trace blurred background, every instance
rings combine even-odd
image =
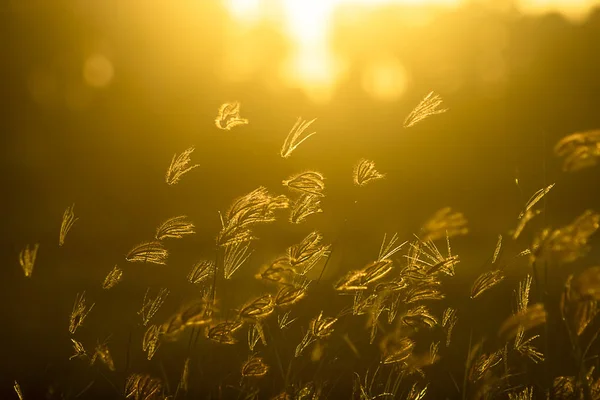
[[[376,257],[384,234],[396,232],[407,241],[436,210],[448,205],[466,215],[471,233],[454,241],[462,261],[450,291],[465,292],[493,252],[498,234],[512,229],[525,202],[535,191],[556,181],[543,223],[553,226],[566,225],[587,208],[599,209],[598,167],[566,175],[551,150],[558,139],[570,133],[600,128],[600,2],[588,0],[213,0],[157,1],[11,0],[0,5],[1,149],[3,205],[0,289],[2,326],[1,383],[3,391],[16,379],[32,392],[38,383],[42,394],[61,391],[82,372],[66,360],[72,354],[67,325],[75,294],[83,290],[96,305],[78,338],[90,346],[110,336],[116,365],[122,363],[130,334],[143,335],[136,317],[146,288],[169,287],[171,295],[155,319],[162,321],[196,293],[184,279],[195,260],[214,257],[214,239],[220,227],[218,211],[225,211],[235,198],[263,185],[276,194],[288,193],[280,182],[295,173],[314,168],[327,178],[323,212],[298,225],[288,224],[284,212],[276,223],[259,227],[254,254],[221,294],[222,309],[235,308],[265,289],[252,278],[256,271],[316,228],[324,234],[326,243],[343,237],[315,293],[326,290],[334,279]],[[123,257],[133,245],[152,238],[160,221],[185,213],[197,226],[196,236],[168,243],[172,255],[168,267],[127,264]],[[441,96],[448,111],[406,130],[402,122],[415,105],[432,90]],[[317,133],[284,160],[278,150],[299,116],[316,120],[312,127]],[[200,165],[172,187],[163,178],[173,155],[195,145],[192,162]],[[242,115],[250,123],[227,131],[216,129],[214,121],[221,103],[240,101]],[[352,185],[352,167],[363,157],[373,160],[386,179],[359,189]],[[41,243],[32,279],[24,279],[17,256],[26,244]],[[57,247],[63,209],[74,203],[77,220],[63,247]],[[116,263],[125,270],[124,281],[111,292],[102,292],[101,281]],[[578,265],[554,272],[557,289]],[[516,253],[530,245],[531,231],[513,249]],[[329,305],[334,310],[347,303],[336,298]],[[600,261],[596,251],[581,266]],[[71,389],[71,398],[86,384]],[[509,298],[499,309],[510,310]],[[322,308],[317,301],[309,315]],[[515,281],[524,274],[514,270]]]

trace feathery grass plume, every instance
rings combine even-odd
[[[316,118],[310,121],[303,121],[300,116],[288,134],[282,146],[280,153],[281,157],[288,158],[296,148],[306,140],[317,132],[313,132],[308,134],[304,134],[304,132],[316,119]]]
[[[422,389],[418,387],[418,383],[414,383],[406,398],[406,400],[420,400],[424,399],[427,393],[428,387],[430,385],[424,385],[426,386]]]
[[[295,358],[299,357],[304,351],[307,348],[318,339],[312,334],[312,332],[310,328],[305,334],[302,339],[300,343],[296,346],[295,353]]]
[[[323,317],[323,311],[321,311],[319,315],[310,322],[310,330],[313,336],[319,339],[325,338],[331,335],[334,329],[333,326],[339,319],[335,317]]]
[[[189,369],[190,359],[189,357],[185,360],[180,381],[178,385],[178,389],[182,390],[184,392],[188,392],[189,386]]]
[[[86,306],[85,291],[81,293],[77,293],[76,297],[72,311],[70,316],[69,333],[74,334],[78,328],[82,325],[85,319],[89,313],[94,307],[95,303],[90,306],[89,308]]]
[[[115,370],[114,362],[111,354],[106,343],[98,343],[96,347],[93,355],[90,361],[90,365],[94,365],[97,360],[101,361],[109,370],[114,372]]]
[[[75,358],[83,358],[87,357],[87,354],[82,343],[72,338],[71,337],[71,341],[73,345],[74,353],[69,359],[70,360],[74,359]]]
[[[271,398],[270,400],[292,400],[292,397],[285,391],[283,391]]]
[[[236,126],[245,125],[249,123],[248,119],[242,118],[240,116],[240,103],[238,101],[222,104],[219,108],[217,118],[216,116],[215,123],[216,127],[223,130],[230,130]]]
[[[372,293],[368,295],[365,295],[364,292],[356,291],[353,297],[352,315],[361,315],[368,314],[372,317],[376,316],[378,318],[384,308],[384,304],[385,296],[382,296],[377,293]]]
[[[451,207],[444,207],[436,212],[421,228],[423,240],[424,242],[433,241],[448,237],[452,237],[460,235],[465,235],[468,233],[467,220],[464,215],[460,212],[453,211]]]
[[[592,289],[592,296],[587,292],[589,286],[593,287],[598,285],[598,276],[590,276],[590,273],[594,274],[598,274],[598,266],[591,271],[585,270],[574,283],[573,274],[568,277],[561,297],[560,306],[561,316],[566,323],[570,330],[580,337],[585,330],[599,313],[598,301],[593,294],[596,290]]]
[[[303,194],[291,204],[291,210],[289,220],[291,223],[298,224],[304,222],[307,217],[313,214],[324,212],[321,208],[320,197],[318,196],[307,194]]]
[[[382,179],[386,176],[385,175],[376,170],[374,162],[370,160],[364,159],[360,159],[354,168],[353,173],[353,181],[355,185],[359,186],[363,186],[372,181]]]
[[[509,400],[532,400],[533,398],[533,387],[528,387],[523,390],[519,392],[514,393],[510,393],[508,394],[509,398]]]
[[[286,251],[290,267],[300,275],[304,275],[310,271],[322,258],[328,256],[330,252],[330,245],[323,245],[321,244],[323,237],[319,232],[313,231],[306,236],[300,243],[290,246]]]
[[[376,293],[372,293],[366,296],[364,291],[355,291],[353,298],[352,315],[362,315],[373,312],[371,311],[379,305],[380,305],[381,301],[378,301],[379,297]]]
[[[173,315],[165,322],[159,327],[159,338],[169,341],[176,341],[180,335],[185,329],[186,327],[181,318],[181,314],[177,313]]]
[[[480,380],[494,367],[501,363],[503,354],[503,350],[499,350],[489,354],[481,354],[478,358],[473,364],[469,373],[469,380],[472,382],[476,382]]]
[[[261,268],[260,272],[255,276],[256,278],[280,284],[286,285],[291,283],[296,273],[295,272],[289,263],[289,257],[279,257],[270,264],[265,266]]]
[[[588,130],[590,131],[580,132],[574,133],[564,137],[556,143],[554,150],[557,156],[564,156],[568,153],[574,150],[580,146],[593,146],[600,142],[600,130]]]
[[[195,234],[195,227],[193,223],[186,220],[187,216],[183,215],[179,216],[170,218],[165,221],[157,228],[155,237],[157,241],[161,241],[167,238],[181,238],[185,235]]]
[[[362,269],[363,274],[362,283],[364,285],[369,285],[379,280],[384,278],[393,268],[393,262],[387,258],[382,260],[373,262],[369,264]]]
[[[592,366],[587,374],[588,375],[584,378],[587,380],[592,396],[592,398],[599,398],[600,396],[600,379],[595,379],[597,380],[593,381],[593,377],[592,375],[596,367]]]
[[[553,387],[552,389],[557,399],[574,399],[580,397],[575,395],[576,385],[576,381],[574,377],[559,376],[553,379]]]
[[[120,282],[122,278],[123,272],[121,269],[120,270],[116,264],[113,269],[108,273],[103,282],[102,287],[104,290],[108,290],[112,288]]]
[[[193,284],[200,284],[207,280],[208,278],[212,276],[214,269],[214,261],[202,260],[196,263],[195,263],[192,269],[187,276],[188,281]]]
[[[389,282],[383,282],[379,283],[375,286],[374,291],[376,296],[385,296],[392,293],[396,293],[403,290],[407,288],[408,283],[401,277]]]
[[[531,197],[527,202],[524,210],[519,214],[518,219],[519,219],[523,218],[526,213],[530,210],[555,186],[555,184],[553,183],[544,188],[540,189],[534,193]]]
[[[153,264],[165,265],[168,257],[168,252],[159,241],[154,241],[150,242],[144,242],[132,248],[126,256],[126,260],[130,262],[155,263]]]
[[[188,167],[191,160],[190,156],[194,152],[195,148],[192,146],[181,153],[180,155],[174,154],[170,165],[165,175],[165,180],[168,185],[173,185],[179,182],[182,176],[193,169],[200,166],[197,164]]]
[[[315,400],[323,398],[323,384],[312,382],[307,382],[303,387],[296,391],[294,399],[299,400],[309,400],[307,399]]]
[[[404,303],[409,304],[429,300],[441,300],[445,298],[444,294],[439,290],[439,284],[433,284],[429,282],[421,282],[414,285],[407,289],[404,299]]]
[[[580,299],[592,299],[597,301],[600,300],[600,266],[586,268],[573,282],[572,287],[573,291],[577,294]]]
[[[562,263],[567,263],[572,262],[584,255],[590,250],[587,244],[589,237],[595,233],[600,226],[600,214],[587,209],[583,214],[578,217],[569,225],[555,230],[545,229],[535,238],[531,248],[532,252],[531,256],[532,260],[542,260],[547,259]]]
[[[263,358],[255,356],[251,356],[241,367],[241,375],[244,377],[261,377],[267,374],[269,370],[269,366],[264,362]]]
[[[253,250],[250,250],[250,241],[246,242],[237,242],[224,246],[224,273],[225,279],[230,279],[235,272],[244,264],[253,252]]]
[[[512,234],[513,241],[514,240],[516,240],[520,236],[528,222],[538,215],[541,214],[541,210],[532,210],[530,209],[525,212],[522,217],[518,219],[518,223],[517,226]]]
[[[263,325],[261,321],[256,321],[254,324],[254,328],[260,338],[263,345],[263,346],[267,346],[266,334],[265,336],[265,334]]]
[[[598,161],[600,158],[600,146],[597,142],[595,146],[581,146],[577,148],[571,153],[567,156],[563,163],[563,171],[568,172],[574,172],[597,165]]]
[[[221,247],[239,242],[246,242],[254,239],[250,228],[254,225],[261,223],[266,223],[275,221],[275,216],[274,212],[279,209],[287,208],[290,205],[288,199],[284,195],[277,196],[273,196],[268,193],[267,189],[263,187],[259,187],[251,192],[234,200],[233,204],[221,219],[222,228],[217,237],[217,244]]]
[[[375,293],[366,296],[361,292],[356,292],[353,298],[352,315],[363,315],[369,312],[377,306],[378,295]]]
[[[384,337],[380,343],[380,350],[382,354],[382,364],[396,364],[404,361],[411,355],[416,343],[411,339],[407,337],[400,337],[395,333],[390,333]]]
[[[515,258],[521,257],[529,255],[531,255],[531,250],[529,249],[524,249],[516,255],[515,254]]]
[[[409,265],[404,269],[403,274],[418,280],[431,280],[434,275],[441,273],[453,277],[455,273],[454,268],[460,261],[458,255],[451,255],[450,250],[447,256],[443,256],[435,244],[431,241],[424,242],[417,237],[417,241],[410,244],[409,253],[405,256],[409,261]]]
[[[528,307],[525,311],[513,315],[506,319],[499,329],[498,336],[507,341],[515,337],[521,330],[526,331],[540,325],[545,323],[547,315],[543,303],[538,303]]]
[[[145,293],[143,301],[142,307],[138,313],[142,318],[143,326],[147,326],[151,318],[153,317],[163,304],[166,298],[170,293],[168,289],[164,288],[159,289],[157,296],[154,298],[149,297],[150,288],[148,288]]]
[[[258,297],[251,301],[241,308],[238,314],[241,319],[245,320],[249,320],[253,322],[264,318],[271,314],[274,310],[274,302],[273,298],[271,294],[267,294]]]
[[[24,397],[20,386],[19,384],[15,379],[13,387],[19,399],[20,400],[24,400]]]
[[[413,353],[405,361],[398,365],[399,369],[404,376],[409,377],[416,376],[418,380],[418,378],[424,379],[426,375],[423,368],[430,365],[429,363],[430,357],[428,352],[417,354]]]
[[[370,339],[369,344],[373,344],[378,331],[379,323],[379,319],[384,310],[385,304],[384,306],[383,298],[375,295],[375,299],[372,306],[369,311],[369,319],[367,324],[371,326]]]
[[[277,293],[274,299],[274,306],[280,308],[290,306],[296,303],[305,297],[307,293],[308,284],[298,286],[286,285],[281,288]]]
[[[383,364],[386,365],[399,363],[404,361],[411,355],[412,349],[410,349],[410,352],[399,350],[383,356],[382,361]]]
[[[429,353],[430,359],[430,364],[433,365],[439,358],[438,356],[439,352],[440,342],[439,341],[437,342],[432,342],[430,345]]]
[[[442,326],[444,329],[446,336],[446,347],[449,347],[451,340],[452,331],[458,319],[456,313],[455,309],[449,307],[444,310],[442,318]]]
[[[186,326],[193,326],[206,325],[212,322],[213,308],[208,295],[206,295],[200,299],[196,299],[183,307],[179,314],[182,322]]]
[[[555,145],[554,150],[555,154],[559,157],[565,157],[563,164],[563,170],[566,172],[573,172],[596,165],[600,156],[600,130],[593,130],[589,131],[574,133],[563,138]]]
[[[260,339],[261,341],[261,332],[262,328],[259,328],[260,324],[256,323],[258,324],[251,325],[248,329],[248,346],[250,351],[253,352]]]
[[[443,113],[449,110],[437,108],[442,104],[442,100],[440,96],[431,91],[425,97],[409,114],[404,121],[404,127],[409,128],[413,126],[417,123],[425,119],[430,116]]]
[[[501,249],[502,243],[502,234],[498,235],[498,239],[496,245],[493,255],[492,260],[492,264],[495,264],[497,260]]]
[[[413,308],[406,311],[404,315],[402,315],[401,320],[404,325],[414,328],[418,328],[423,327],[432,328],[439,324],[439,323],[435,316],[432,315],[430,311],[427,307],[423,305],[418,306]]]
[[[19,262],[23,270],[26,277],[31,277],[35,264],[38,248],[39,250],[39,244],[35,244],[31,249],[28,244],[20,253],[19,256]]]
[[[391,299],[387,308],[388,316],[387,321],[390,326],[393,323],[397,316],[401,306],[401,296],[398,294],[392,294]]]
[[[74,204],[66,208],[64,212],[59,235],[59,246],[63,246],[66,237],[68,233],[74,224],[78,220],[75,216],[73,211],[74,207]]]
[[[522,313],[526,311],[529,304],[529,298],[532,280],[532,277],[528,274],[525,279],[521,282],[519,284],[517,291],[515,292],[516,304],[516,309],[515,313]]]
[[[367,290],[368,287],[363,283],[364,278],[365,274],[362,270],[355,270],[349,272],[343,277],[338,280],[334,285],[334,290],[342,292]]]
[[[208,339],[218,343],[231,345],[237,343],[237,340],[233,337],[233,333],[240,329],[244,324],[240,321],[226,321],[215,325],[207,329],[206,334]]]
[[[143,338],[142,347],[143,351],[147,353],[147,360],[150,361],[154,356],[160,345],[159,339],[160,337],[160,328],[156,325],[150,325],[147,329],[145,333]]]
[[[396,246],[396,244],[399,239],[396,232],[394,233],[387,244],[386,243],[387,234],[385,234],[381,245],[377,261],[382,261],[388,259],[400,250],[407,242],[406,241]]]
[[[318,196],[324,196],[323,192],[325,188],[324,177],[321,173],[314,171],[308,171],[294,175],[287,179],[282,181],[282,184],[295,191],[311,194]]]
[[[352,399],[356,398],[357,393],[360,400],[374,400],[380,397],[384,397],[387,396],[392,397],[395,395],[392,393],[382,393],[378,395],[373,395],[372,393],[375,382],[376,375],[378,374],[380,368],[378,366],[372,376],[369,383],[369,369],[367,369],[364,379],[364,385],[361,381],[361,379],[358,373],[354,372],[354,378],[353,392]],[[344,338],[348,338],[347,334]]]
[[[471,288],[471,299],[475,299],[486,291],[493,287],[499,283],[505,278],[501,270],[493,270],[491,271],[487,271],[483,273],[476,279]]]
[[[524,331],[522,327],[517,333],[515,340],[514,347],[521,355],[528,358],[532,361],[537,364],[545,359],[544,354],[538,350],[533,346],[531,342],[539,337],[539,335],[535,335],[527,339],[524,339]]]
[[[126,399],[141,400],[159,400],[159,397],[162,391],[162,383],[159,379],[149,376],[151,375],[135,373],[128,376],[125,386],[125,392],[124,394]]]
[[[289,318],[290,310],[282,315],[278,315],[277,319],[278,321],[278,326],[280,330],[283,330],[287,328],[291,324],[295,321],[297,320],[297,318],[291,319]]]

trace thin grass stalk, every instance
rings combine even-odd
[[[129,375],[129,371],[131,366],[131,355],[132,335],[132,328],[130,328],[129,332],[127,348],[126,355],[125,371],[125,375],[126,379]],[[126,390],[127,381],[125,380],[123,388],[123,392],[127,391]]]
[[[120,397],[122,393],[119,390],[111,380],[98,368],[96,370],[107,382],[110,386],[115,392],[117,394],[117,398]]]
[[[357,207],[358,201],[357,200],[352,203],[351,210],[347,216],[344,220],[341,228],[338,234],[332,243],[327,258],[321,271],[319,277],[316,282],[317,285],[322,277],[329,262],[334,251],[338,246],[348,225],[348,221],[355,215]]]
[[[569,339],[572,349],[573,356],[577,364],[578,369],[577,380],[577,387],[581,386],[583,390],[584,394],[584,400],[593,400],[590,387],[585,375],[585,362],[581,348],[579,344],[577,336],[573,333],[563,313],[562,315],[562,319],[566,327]]]
[[[549,369],[550,361],[549,330],[550,321],[547,320],[544,326],[544,352],[545,356],[544,365],[544,389],[547,391],[545,396],[551,400],[554,400],[553,380]],[[537,277],[535,260],[533,264],[534,275],[534,279],[538,279],[536,283],[540,297],[539,299],[543,304],[546,310],[550,309],[548,302],[549,298],[548,287],[548,267],[547,260],[544,260],[543,268],[544,280],[544,285],[542,288],[539,280]],[[544,187],[548,187],[547,178],[547,172],[546,153],[547,147],[546,136],[546,132],[543,133],[543,144],[542,167],[544,183]],[[547,226],[547,201],[548,197],[544,195],[543,202],[543,227]]]
[[[216,303],[216,296],[217,274],[218,270],[219,250],[219,246],[220,245],[216,244],[215,249],[215,257],[213,271],[213,284],[211,290],[212,302],[212,306],[214,307]]]
[[[190,339],[188,344],[187,357],[186,359],[190,359],[192,354],[193,346],[195,343],[194,339],[194,335],[196,334],[197,327],[193,326],[190,336]],[[177,398],[177,394],[179,390],[180,386],[178,384],[174,398],[176,399]]]
[[[467,349],[467,353],[465,361],[465,366],[463,379],[462,392],[462,400],[466,400],[467,399],[468,377],[468,373],[470,366],[469,360],[471,351],[473,334],[473,328],[471,325],[469,336],[469,340]]]
[[[544,324],[544,346],[545,360],[543,361],[544,365],[544,390],[546,394],[545,398],[549,398],[553,397],[552,383],[552,379],[550,375],[548,351],[549,351],[549,327],[548,329],[549,321]],[[543,304],[545,309],[549,310],[547,296],[545,296],[545,290],[542,286],[536,260],[532,261],[532,270],[533,280],[537,293],[538,301]]]

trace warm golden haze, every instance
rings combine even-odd
[[[600,4],[576,20],[557,12],[532,12],[524,1],[246,0],[124,2],[119,0],[30,2],[12,0],[0,10],[4,30],[0,118],[3,206],[2,324],[0,398],[60,400],[80,399],[207,400],[558,399],[594,400],[600,398],[600,186],[600,89]]]

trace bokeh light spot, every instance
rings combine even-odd
[[[83,70],[83,76],[87,84],[93,87],[97,87],[98,88],[107,86],[112,81],[114,74],[114,68],[112,62],[105,56],[101,54],[94,54],[85,59]]]
[[[402,96],[407,88],[408,80],[408,74],[405,68],[397,59],[390,57],[384,57],[371,62],[363,72],[362,81],[362,86],[366,93],[378,100],[387,101],[392,101],[396,100]]]

